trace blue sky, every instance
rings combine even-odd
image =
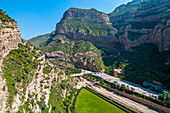
[[[132,0],[1,0],[0,7],[4,12],[5,10],[7,14],[11,17],[16,20],[20,29],[22,38],[26,39],[26,40],[36,36],[48,33],[50,33],[54,30],[56,25],[60,20],[62,17],[64,12],[71,7],[81,8],[86,9],[94,8],[98,10],[103,12],[108,13],[112,12],[116,7],[122,4],[125,4]]]

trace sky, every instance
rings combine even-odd
[[[106,13],[110,13],[118,6],[122,4],[125,4],[132,0],[0,0],[0,9],[1,9],[7,13],[10,17],[16,20],[20,29],[22,38],[27,40],[36,36],[41,35],[48,33],[50,33],[55,30],[55,27],[62,17],[65,11],[69,9],[71,7],[86,9],[94,8],[102,12]]]

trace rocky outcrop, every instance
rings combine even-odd
[[[82,62],[83,61],[78,61],[75,63],[76,67],[83,69],[87,69],[92,71],[96,69],[96,66],[91,63],[90,61],[86,61]]]
[[[115,28],[120,29],[123,27],[121,26],[127,26],[132,21],[136,11],[137,11],[138,8],[140,4],[143,0],[134,0],[126,4],[123,4],[116,8],[113,12],[109,14],[110,18],[110,20],[112,24]]]
[[[66,36],[66,38],[73,40],[82,40],[89,41],[98,46],[103,46],[120,50],[127,50],[131,47],[137,46],[143,43],[154,43],[159,47],[161,51],[169,49],[169,34],[167,31],[170,29],[168,24],[170,15],[169,9],[170,3],[168,0],[133,0],[133,1],[126,4],[127,5],[122,5],[117,8],[111,13],[108,15],[93,9],[88,10],[72,8],[65,12],[63,17],[60,22],[56,25],[56,29],[54,34],[58,34]],[[117,28],[118,30],[114,29]]]
[[[118,31],[113,27],[112,28],[112,23],[111,23],[108,15],[98,11],[94,9],[86,10],[82,9],[70,8],[69,10],[65,12],[63,17],[59,23],[56,26],[55,34],[58,34],[66,36],[69,39],[76,40],[82,40],[89,41],[96,45],[103,46],[114,47],[116,48],[119,42],[119,40],[115,37],[115,33]]]
[[[2,75],[3,75],[2,69],[1,68],[2,68],[3,58],[8,54],[10,50],[15,49],[16,49],[18,48],[18,44],[21,43],[21,38],[20,36],[21,34],[16,22],[15,21],[11,22],[4,22],[4,21],[2,22],[0,18],[0,95],[1,95],[0,98],[0,112],[4,112],[8,109],[7,104],[9,92],[8,93],[8,88],[6,84],[6,79],[4,79]]]
[[[170,32],[167,31],[170,31],[169,21],[170,13],[168,10],[170,5],[170,2],[167,0],[155,0],[151,2],[143,2],[137,10],[134,16],[132,21],[130,23],[131,27],[127,29],[126,27],[124,30],[119,30],[119,34],[126,33],[118,38],[124,43],[124,47],[126,51],[128,49],[131,47],[137,46],[143,43],[152,43],[158,46],[160,51],[167,50],[169,49],[170,41]]]
[[[19,43],[21,43],[21,38],[20,36],[21,34],[16,22],[8,22],[4,23],[8,26],[9,26],[11,27],[7,27],[3,26],[1,20],[0,23],[0,59],[6,55],[7,55],[10,50],[15,49],[17,48]]]
[[[169,11],[170,4],[169,0],[134,0],[130,2],[122,5],[116,8],[113,12],[108,15],[102,12],[96,11],[98,10],[92,9],[87,10],[85,9],[71,8],[65,12],[63,17],[60,22],[56,26],[55,31],[51,33],[51,36],[46,45],[42,46],[48,46],[48,43],[54,41],[58,43],[64,43],[68,42],[64,40],[55,39],[55,36],[61,35],[61,36],[69,39],[75,41],[83,40],[85,41],[89,41],[95,45],[99,47],[100,46],[108,48],[115,52],[123,50],[127,50],[131,47],[137,46],[143,43],[152,43],[158,46],[160,51],[167,50],[169,49],[169,37],[170,33],[169,28],[170,9]],[[53,50],[52,52],[58,50]]]
[[[46,58],[59,58],[70,57],[70,55],[68,54],[63,53],[65,52],[59,51],[55,51],[50,53],[45,53]]]
[[[55,105],[55,109],[51,109],[56,101],[62,105],[64,105],[63,103],[64,99],[73,93],[73,86],[76,86],[79,81],[78,79],[72,80],[67,80],[68,78],[64,72],[58,74],[63,70],[59,69],[49,62],[45,60],[45,55],[39,50],[32,46],[32,45],[21,39],[20,34],[19,28],[17,27],[17,23],[3,12],[0,9],[0,20],[2,19],[4,21],[0,21],[0,67],[3,70],[0,70],[0,112],[2,113],[11,112],[9,113],[25,112],[23,113],[32,112],[38,113],[45,112],[66,112],[62,106],[60,111],[60,106]],[[61,88],[61,84],[63,80],[67,81],[71,88]],[[58,88],[57,94],[50,89],[56,90]],[[49,97],[52,95],[56,95],[57,98]],[[60,53],[62,52],[58,52],[58,54]]]
[[[84,54],[82,53],[77,53],[73,56],[76,57],[96,57],[98,55],[92,52],[93,51],[89,51]]]
[[[68,54],[63,53],[65,52],[59,51],[55,51],[50,53],[45,53],[45,57],[48,58],[65,58],[65,57],[67,58],[71,57],[69,58],[74,57],[95,57],[98,55],[96,54],[91,51],[89,51],[85,53],[77,53],[73,56],[72,56]]]

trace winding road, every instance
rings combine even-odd
[[[144,88],[139,85],[123,80],[112,76],[101,72],[94,72],[86,70],[83,70],[82,68],[82,73],[70,75],[73,76],[81,76],[85,74],[89,74],[100,77],[101,78],[104,80],[105,80],[111,83],[116,82],[118,84],[122,85],[122,84],[131,89],[132,88],[135,90],[133,91],[143,95],[157,99],[160,94],[161,93],[158,93],[154,92],[149,89]]]

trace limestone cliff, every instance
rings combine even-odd
[[[20,31],[15,20],[12,19],[7,15],[0,9],[0,59],[6,55],[10,50],[15,49],[18,47],[18,43],[21,43],[21,39],[20,35],[21,35]]]
[[[112,28],[112,23],[111,23],[108,15],[104,13],[98,11],[94,9],[85,10],[83,9],[71,8],[65,12],[63,17],[60,22],[56,25],[56,29],[54,34],[58,34],[66,36],[68,39],[77,40],[82,40],[89,41],[96,45],[102,46],[106,46],[115,48],[117,47],[121,48],[121,44],[119,44],[119,40],[115,37],[115,33],[117,33],[117,28],[116,30],[113,26]]]
[[[127,26],[122,26],[120,30],[119,31],[119,35],[120,33],[119,39],[124,43],[124,47],[126,50],[130,48],[130,47],[137,46],[143,43],[153,43],[157,45],[159,47],[160,51],[167,50],[169,49],[170,39],[170,28],[169,24],[170,12],[169,13],[170,2],[167,0],[146,0],[143,2],[141,2],[132,19],[131,22],[129,22]]]
[[[170,12],[169,10],[170,4],[169,0],[133,0],[133,1],[126,4],[127,5],[122,5],[117,8],[113,12],[108,15],[104,13],[98,11],[94,9],[87,10],[74,8],[71,8],[65,12],[63,17],[60,22],[56,25],[56,29],[53,35],[57,35],[58,34],[66,36],[66,38],[73,40],[82,40],[89,41],[98,46],[103,46],[120,50],[127,50],[131,47],[137,46],[143,43],[154,43],[159,47],[161,51],[169,49],[169,24]]]
[[[19,48],[18,47],[18,44],[21,43],[20,31],[18,27],[17,28],[17,23],[7,15],[1,10],[0,11],[0,96],[1,94],[0,99],[0,112],[4,112],[6,109],[7,102],[9,93],[7,89],[6,83],[6,79],[4,79],[2,70],[2,65],[4,57],[8,54],[10,50],[15,49]]]
[[[141,2],[145,0],[133,0],[133,1],[126,3],[128,4],[123,4],[117,7],[114,11],[109,14],[110,20],[110,21],[115,28],[120,29],[124,26],[127,26],[132,21],[135,14]]]
[[[45,60],[45,55],[39,50],[35,48],[35,47],[28,43],[20,37],[20,32],[16,22],[3,12],[0,10],[0,55],[0,108],[0,112],[4,113],[8,112],[13,113],[25,113],[32,112],[36,113],[47,112],[66,112],[66,109],[71,109],[63,104],[67,104],[72,105],[74,97],[69,97],[70,95],[73,96],[77,90],[75,89],[76,85],[80,80],[76,79],[68,78],[64,71],[55,66],[51,63]],[[65,101],[68,97],[72,99],[69,102]]]

